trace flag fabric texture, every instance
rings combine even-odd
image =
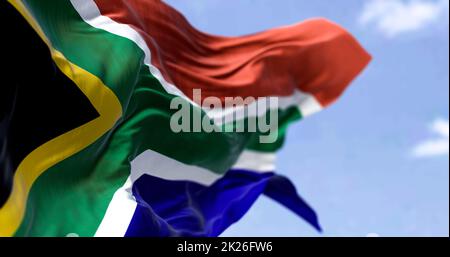
[[[0,118],[0,236],[64,236],[74,234],[83,236],[217,236],[243,216],[261,195],[266,195],[295,213],[317,229],[321,229],[315,212],[298,194],[292,183],[286,178],[275,173],[276,152],[282,147],[288,125],[321,110],[336,101],[351,82],[369,63],[371,57],[345,29],[325,19],[312,19],[294,25],[242,37],[225,37],[209,35],[194,29],[182,15],[160,0],[8,0],[2,1],[0,11],[4,24],[10,24],[8,34],[17,35],[4,40],[6,75],[14,82],[2,87]],[[170,108],[171,101],[178,96],[203,117],[208,117],[207,111],[193,102],[193,89],[201,89],[202,97],[216,96],[224,102],[225,97],[276,97],[280,103],[278,109],[264,111],[262,117],[275,110],[278,114],[279,127],[276,142],[260,143],[258,132],[220,132],[174,133],[170,127],[170,118],[176,111]]]

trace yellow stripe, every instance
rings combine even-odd
[[[122,115],[122,107],[116,95],[96,76],[68,61],[63,54],[53,48],[38,24],[20,0],[8,0],[25,18],[42,39],[49,47],[53,59],[61,71],[75,83],[78,87],[87,97],[101,116],[42,145],[29,154],[20,164],[17,169],[14,177],[12,191],[4,206],[0,210],[0,236],[12,236],[16,231],[22,222],[25,212],[29,193],[33,184],[38,178],[42,174],[51,167],[82,150],[93,143],[113,127],[116,122]]]

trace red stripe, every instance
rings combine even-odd
[[[144,38],[152,53],[152,64],[160,70],[166,80],[174,84],[188,96],[192,97],[192,88],[201,88],[203,97],[212,96],[220,97],[233,96],[287,96],[292,94],[295,89],[314,95],[323,106],[327,106],[338,98],[353,79],[358,75],[371,59],[369,55],[349,33],[337,25],[323,19],[314,19],[288,27],[280,28],[252,35],[240,37],[223,37],[206,34],[194,29],[183,16],[171,7],[158,0],[95,0],[102,14],[120,23],[129,24]]]

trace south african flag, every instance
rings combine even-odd
[[[275,173],[276,152],[282,147],[288,125],[331,105],[370,61],[370,56],[346,30],[326,19],[312,19],[290,26],[241,37],[225,37],[206,34],[193,28],[181,14],[160,0],[10,0],[0,2],[0,16],[2,27],[2,81],[0,99],[0,236],[64,236],[74,234],[81,236],[217,236],[243,216],[260,195],[264,194],[290,209],[320,231],[320,226],[315,212],[298,194],[289,179]],[[231,127],[209,131],[174,131],[171,122],[178,111],[171,106],[175,98],[190,107],[190,125],[199,117],[215,128]],[[276,116],[278,125],[270,142],[261,142],[262,131],[237,130],[242,121],[269,119]],[[218,100],[223,112],[214,112],[195,101],[195,90],[201,90],[200,100],[214,97]],[[265,99],[277,99],[277,108],[267,106],[250,115],[248,108]],[[247,106],[230,106],[225,103],[228,97],[258,100],[249,102]]]

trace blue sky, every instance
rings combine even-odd
[[[373,56],[374,60],[368,68],[353,84],[339,102],[330,108],[291,127],[287,143],[279,155],[278,172],[290,177],[297,186],[299,191],[317,211],[325,232],[321,235],[289,212],[270,200],[262,198],[239,223],[230,228],[223,236],[364,236],[371,234],[384,236],[449,236],[449,124],[449,29],[448,0],[322,0],[318,1],[300,0],[165,0],[184,14],[198,28],[209,33],[225,35],[242,35],[298,22],[311,17],[325,17],[340,24],[353,33]]]

